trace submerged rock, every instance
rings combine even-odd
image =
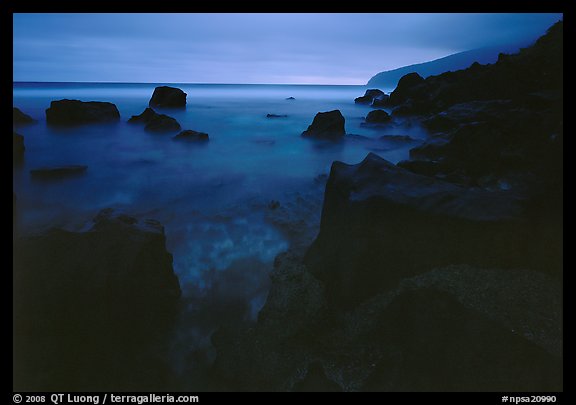
[[[149,106],[154,107],[185,107],[187,94],[181,90],[182,89],[166,86],[159,86],[161,87],[156,87],[151,98],[149,102]]]
[[[13,107],[13,125],[29,124],[32,123],[36,122],[36,120],[24,113],[22,111],[15,107]]]
[[[145,123],[145,130],[151,132],[173,132],[181,130],[181,127],[177,120],[167,115],[163,114],[158,114],[152,109],[148,107],[141,114],[136,116],[132,116],[128,121],[130,123]]]
[[[285,114],[267,114],[266,117],[269,118],[286,118],[289,116]]]
[[[185,130],[173,137],[174,140],[194,142],[202,142],[209,141],[209,136],[207,133],[199,132],[191,130]]]
[[[301,135],[305,137],[324,139],[338,139],[345,135],[345,120],[340,111],[337,110],[326,112],[321,112],[317,113],[311,125]]]
[[[82,175],[87,171],[88,166],[84,165],[69,165],[65,166],[58,166],[46,167],[38,168],[30,170],[31,178],[39,180],[54,180],[71,177],[74,177]]]
[[[166,250],[163,228],[158,222],[151,220],[141,221],[128,215],[116,214],[110,209],[101,212],[95,219],[92,229],[86,232],[72,232],[60,229],[53,229],[39,235],[19,238],[14,242],[14,390],[45,391],[129,390],[161,389],[167,386],[167,368],[162,361],[162,340],[173,321],[179,304],[180,290],[178,280],[172,269],[172,256]]]
[[[107,102],[98,102],[94,101],[86,102],[75,100],[62,99],[64,100],[52,101],[50,106],[46,111],[47,124],[58,125],[72,125],[93,123],[112,122],[118,121],[120,117],[119,111],[114,104]]]

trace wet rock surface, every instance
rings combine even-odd
[[[110,390],[141,390],[164,387],[168,384],[169,370],[161,355],[164,336],[171,326],[179,304],[180,290],[178,280],[172,269],[172,256],[166,251],[163,227],[155,220],[143,220],[108,209],[97,214],[91,229],[85,232],[72,232],[60,229],[53,229],[38,235],[22,236],[14,241],[14,389],[38,391],[57,390],[65,391]]]

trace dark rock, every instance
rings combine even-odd
[[[320,112],[316,114],[312,123],[307,130],[302,133],[302,136],[307,137],[325,139],[337,139],[345,135],[345,120],[340,111],[337,110],[326,112]]]
[[[46,111],[46,115],[47,123],[53,125],[72,125],[107,122],[114,122],[120,120],[120,115],[118,109],[114,104],[107,102],[95,102],[97,101],[84,102],[77,100],[70,100],[65,99],[57,101],[52,101],[50,107]]]
[[[380,362],[362,387],[363,391],[476,391],[556,391],[562,389],[562,360],[547,353],[541,348],[474,311],[462,305],[449,294],[432,289],[423,288],[403,292],[382,311],[376,323],[381,327],[374,337],[386,343],[389,355]]]
[[[354,100],[356,104],[371,104],[373,100],[373,98],[368,96],[361,96],[354,99]]]
[[[64,166],[44,167],[30,170],[31,178],[39,180],[55,180],[65,178],[80,176],[86,173],[88,167],[84,165],[67,165],[69,166]]]
[[[130,118],[128,120],[129,123],[142,123],[146,124],[150,122],[152,119],[158,115],[152,108],[147,108],[139,115],[134,115]]]
[[[314,362],[308,365],[306,376],[303,380],[295,384],[293,390],[295,392],[342,392],[342,390],[338,384],[328,378],[327,377],[321,363],[319,362]]]
[[[286,100],[295,100],[295,98],[291,96],[291,97],[286,98]]]
[[[385,96],[385,93],[378,89],[367,89],[364,96],[368,96],[373,98],[373,99]]]
[[[159,86],[161,87],[156,87],[151,98],[149,102],[149,106],[154,107],[172,107],[177,108],[186,106],[186,100],[187,94],[180,89],[172,87],[166,86]]]
[[[378,295],[350,311],[337,313],[337,323],[331,318],[336,308],[327,306],[322,286],[297,259],[289,254],[280,254],[277,259],[273,276],[273,289],[256,324],[243,324],[220,329],[212,338],[217,351],[216,374],[228,381],[235,390],[298,391],[506,391],[507,387],[518,390],[562,390],[562,314],[561,283],[541,273],[525,270],[482,269],[463,265],[439,268],[402,281],[395,289]]]
[[[263,391],[282,391],[291,390],[294,384],[302,378],[297,371],[308,364],[303,344],[314,338],[315,331],[326,322],[326,305],[321,284],[306,269],[299,260],[290,253],[279,254],[276,259],[271,277],[272,283],[266,304],[261,311],[256,325],[244,323],[222,327],[212,337],[212,344],[216,349],[215,372],[223,379],[229,382],[234,390]]]
[[[407,170],[414,173],[426,176],[434,176],[441,172],[443,167],[441,163],[437,161],[423,160],[404,160],[397,163],[397,166]]]
[[[13,125],[29,124],[32,123],[36,122],[36,120],[24,113],[22,111],[15,107],[13,107]]]
[[[96,217],[93,228],[86,232],[72,232],[55,228],[40,235],[17,239],[14,245],[14,389],[35,391],[56,390],[68,391],[107,390],[163,388],[168,384],[168,368],[162,359],[163,343],[175,317],[179,303],[180,290],[178,280],[172,269],[172,255],[166,251],[163,228],[155,221],[141,221],[126,215],[116,215],[110,210],[105,210]]]
[[[383,110],[372,110],[374,111],[370,111],[366,117],[366,123],[375,124],[385,124],[391,122],[392,120],[391,116],[385,111]]]
[[[546,35],[542,36],[533,46],[522,49],[519,53],[511,55],[501,55],[496,63],[487,65],[473,65],[467,69],[449,72],[423,79],[415,74],[406,75],[399,82],[396,89],[391,93],[390,100],[392,105],[397,106],[409,101],[417,101],[428,107],[428,113],[434,113],[444,110],[452,105],[471,101],[497,99],[523,100],[528,94],[540,91],[544,89],[555,89],[562,92],[563,80],[563,22],[561,21],[550,28]]]
[[[413,72],[405,75],[400,79],[396,88],[390,95],[390,103],[393,105],[399,105],[406,101],[410,98],[414,98],[418,95],[423,91],[423,84],[425,79],[421,77],[418,73]]]
[[[196,142],[202,142],[209,141],[209,135],[205,133],[195,131],[191,130],[185,130],[173,137],[174,140],[178,140]]]
[[[161,132],[159,133],[167,132],[171,132],[180,131],[181,127],[179,123],[173,118],[163,114],[159,114],[152,119],[145,127],[145,130],[151,132]]]
[[[289,115],[283,114],[267,114],[266,118],[287,118],[288,116]]]
[[[333,163],[325,194],[320,233],[306,255],[306,263],[313,273],[326,284],[331,302],[346,306],[353,305],[379,292],[392,288],[400,279],[420,273],[431,267],[463,262],[483,266],[492,266],[504,268],[536,266],[535,257],[547,257],[541,248],[542,237],[524,216],[524,197],[511,192],[494,192],[460,187],[443,181],[415,174],[402,169],[371,153],[358,165],[348,165],[338,162]],[[551,272],[550,262],[540,269]]]
[[[355,99],[355,103],[360,104],[372,104],[375,99],[384,100],[387,98],[387,97],[384,92],[378,89],[368,89],[367,91],[366,89],[364,96],[358,97]]]
[[[177,120],[167,115],[163,114],[157,114],[154,110],[150,108],[146,108],[140,115],[136,116],[132,116],[128,121],[130,123],[145,123],[145,130],[151,132],[171,132],[180,131],[181,127]]]
[[[13,161],[17,161],[23,158],[25,150],[24,142],[24,138],[23,135],[21,135],[15,132],[13,132]]]
[[[390,106],[390,96],[388,95],[383,95],[378,98],[374,98],[371,104],[371,107],[375,108],[388,107]]]

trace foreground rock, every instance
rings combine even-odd
[[[46,167],[34,169],[30,170],[31,178],[39,180],[55,180],[72,177],[80,176],[86,173],[88,167],[84,165],[69,165],[67,166],[60,166]]]
[[[365,119],[366,123],[371,124],[386,124],[391,122],[392,118],[386,111],[382,110],[374,110],[369,112]]]
[[[337,110],[326,112],[321,112],[317,113],[311,125],[300,135],[307,137],[321,139],[338,139],[345,135],[345,120],[340,111]]]
[[[186,106],[186,100],[187,94],[181,90],[182,89],[166,86],[159,86],[161,87],[156,87],[151,98],[149,102],[149,107],[172,107],[177,108]]]
[[[562,321],[561,284],[542,273],[524,270],[483,269],[466,266],[450,266],[436,269],[402,281],[397,287],[380,294],[351,310],[343,312],[329,305],[322,282],[314,277],[297,258],[289,254],[280,254],[275,263],[270,294],[256,324],[245,322],[220,329],[211,339],[218,353],[214,372],[235,390],[304,391],[519,391],[527,390],[554,391],[562,390]]]
[[[163,228],[158,222],[150,220],[141,221],[133,217],[104,210],[95,218],[93,228],[86,232],[71,232],[59,229],[53,229],[40,235],[17,239],[14,245],[14,353],[13,383],[15,390],[50,391],[131,390],[160,389],[168,384],[166,367],[162,360],[162,341],[176,314],[180,293],[178,281],[172,269],[172,256],[166,250]]]
[[[36,120],[24,113],[22,111],[15,107],[13,107],[13,125],[17,125],[30,124],[36,122]]]
[[[167,115],[163,114],[157,114],[154,110],[150,108],[146,108],[140,115],[136,116],[132,116],[128,121],[130,123],[145,123],[145,130],[151,132],[156,132],[160,133],[165,132],[173,132],[180,131],[181,127],[177,120]]]
[[[46,111],[47,124],[58,125],[72,125],[93,123],[114,122],[120,120],[120,115],[118,109],[114,104],[107,102],[98,102],[94,101],[86,102],[75,100],[62,99],[64,100],[52,101],[50,106]]]
[[[16,162],[21,160],[24,156],[25,148],[24,143],[24,139],[23,135],[21,135],[15,132],[13,132],[13,161]]]
[[[204,142],[209,141],[209,135],[206,133],[199,132],[191,130],[184,130],[178,134],[172,139],[180,141],[197,142]]]
[[[517,193],[463,188],[447,182],[408,172],[371,153],[358,165],[348,165],[338,162],[333,163],[326,188],[320,234],[306,255],[306,262],[314,274],[325,283],[332,301],[344,306],[353,305],[395,285],[403,278],[418,274],[433,267],[457,263],[504,268],[525,267],[529,268],[540,267],[545,271],[557,272],[558,268],[550,267],[557,259],[558,249],[549,252],[546,240],[553,235],[544,235],[524,214],[525,197]]]

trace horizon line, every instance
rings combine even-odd
[[[367,83],[361,84],[335,84],[319,83],[321,84],[313,83],[226,83],[204,82],[136,82],[114,81],[43,81],[33,80],[29,81],[21,80],[13,80],[13,84],[18,83],[33,83],[52,84],[65,83],[88,84],[169,84],[192,85],[284,85],[307,86],[367,86]]]

